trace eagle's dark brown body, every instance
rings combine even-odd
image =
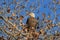
[[[37,25],[37,21],[34,17],[30,17],[29,19],[28,17],[27,24],[29,27],[35,27]]]

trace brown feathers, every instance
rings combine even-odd
[[[28,18],[27,22],[28,26],[33,27],[35,27],[37,24],[37,20],[35,18],[31,17],[29,18]]]

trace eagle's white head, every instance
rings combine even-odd
[[[35,14],[32,12],[30,12],[29,15],[30,16],[35,18]]]

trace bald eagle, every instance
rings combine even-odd
[[[35,19],[35,14],[31,12],[30,14],[29,12],[29,16],[30,16],[27,20],[26,24],[30,27],[35,27],[36,26],[38,22],[37,23],[37,19]]]

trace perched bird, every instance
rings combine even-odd
[[[24,17],[22,16],[20,16],[19,20],[20,18],[20,21],[22,21]]]
[[[22,16],[20,16],[19,20],[20,18],[20,26],[24,25],[23,24],[22,21],[24,17]]]
[[[10,13],[10,8],[9,9],[8,7],[7,12]]]
[[[37,19],[35,19],[35,14],[31,12],[32,13],[27,14],[30,16],[27,20],[26,24],[30,27],[35,27],[36,26],[38,22],[37,23]]]

